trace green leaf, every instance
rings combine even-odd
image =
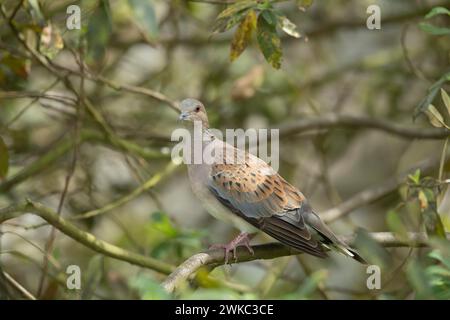
[[[151,39],[157,38],[158,34],[158,25],[155,13],[153,1],[151,0],[129,0],[129,4],[137,21],[139,26],[144,30],[147,36]]]
[[[430,265],[426,268],[425,273],[428,278],[428,280],[432,287],[435,297],[439,299],[450,299],[450,248],[448,240],[444,239],[430,239],[429,244],[433,247],[437,247],[427,255],[434,260]]]
[[[450,115],[450,98],[449,96],[444,89],[441,88],[441,96],[445,106],[446,106],[448,114]]]
[[[429,237],[434,236],[439,238],[446,239],[446,235],[444,227],[439,215],[433,207],[434,206],[429,206],[423,213],[423,220],[425,227],[426,232]]]
[[[43,26],[45,25],[45,19],[40,8],[39,1],[37,0],[28,0],[31,10],[31,14],[34,20],[38,25]]]
[[[432,250],[428,255],[429,257],[438,261],[445,265],[449,270],[450,268],[450,257],[444,257],[444,256],[441,251],[442,250]]]
[[[425,19],[428,19],[433,17],[437,15],[444,14],[446,14],[450,16],[450,12],[447,8],[441,7],[434,7],[425,17]]]
[[[213,29],[213,33],[221,33],[226,31],[230,29],[240,22],[246,15],[248,11],[249,10],[243,10],[243,11],[237,14],[230,18],[226,18],[218,19],[216,20],[212,29]]]
[[[240,22],[246,16],[248,11],[257,4],[255,0],[244,0],[246,1],[241,1],[234,4],[230,6],[221,12],[216,19],[213,28],[213,33],[221,33],[226,31],[230,29]]]
[[[277,15],[275,14],[273,10],[269,9],[261,12],[260,16],[261,16],[265,19],[268,24],[275,27],[277,23],[278,19],[277,20]]]
[[[192,300],[244,300],[248,295],[248,299],[257,299],[255,295],[249,294],[243,295],[239,293],[228,288],[199,288],[194,291],[186,291],[181,293],[182,295],[181,299]],[[194,318],[192,317],[187,319]]]
[[[278,22],[281,29],[287,34],[291,36],[296,38],[300,38],[301,36],[297,29],[296,25],[290,21],[287,17],[283,16],[279,16],[278,18]]]
[[[1,136],[0,137],[0,179],[5,178],[7,174],[9,167],[9,155],[7,147],[3,140]]]
[[[432,104],[430,104],[425,112],[428,117],[431,124],[435,127],[441,127],[445,126],[444,120],[442,115],[440,113]]]
[[[307,298],[316,291],[320,284],[324,282],[328,276],[329,275],[328,271],[323,269],[324,270],[320,270],[316,271],[306,278],[304,282],[300,287],[297,292],[298,295],[297,298],[302,298],[306,299]]]
[[[446,81],[450,81],[450,71],[446,73],[428,88],[427,93],[427,95],[423,98],[415,109],[414,114],[414,118],[415,118],[420,114],[424,112],[432,102],[442,86]]]
[[[131,278],[129,282],[130,287],[136,290],[140,294],[141,299],[148,300],[162,300],[169,299],[170,295],[162,288],[160,284],[151,277],[147,275],[142,274]]]
[[[276,21],[276,17],[269,11],[265,11],[259,15],[257,22],[257,39],[259,47],[265,58],[275,69],[279,69],[281,66],[282,50],[281,46],[281,42],[276,32],[276,24],[269,23],[269,21],[272,21],[272,18],[267,18],[267,16],[273,16],[274,21]]]
[[[235,33],[233,39],[231,43],[230,52],[230,60],[233,61],[240,56],[240,54],[244,51],[251,39],[252,34],[256,27],[256,22],[257,18],[254,10],[250,10],[240,24]]]
[[[421,30],[430,34],[438,36],[445,35],[450,35],[450,28],[443,27],[439,27],[432,25],[428,23],[420,23],[419,26]]]
[[[112,25],[110,8],[108,0],[101,0],[98,6],[92,15],[89,19],[87,31],[87,41],[88,47],[86,59],[87,59],[88,63],[98,65],[103,58],[105,54],[107,45],[109,41],[112,31]]]
[[[421,171],[418,167],[414,173],[415,174],[409,174],[408,177],[413,183],[417,185],[418,183],[419,185],[420,179]]]
[[[377,265],[382,269],[388,268],[392,266],[392,259],[391,255],[387,251],[387,250],[372,238],[368,232],[362,229],[359,229],[356,234],[357,234],[354,245],[358,250],[361,256],[362,256],[371,264]]]
[[[297,0],[296,3],[298,7],[301,11],[305,11],[313,4],[313,0]]]
[[[434,265],[435,266],[431,266],[427,267],[426,272],[426,274],[432,277],[441,278],[441,277],[450,278],[450,270],[440,266]],[[439,279],[442,281],[438,281],[442,284],[443,284],[443,279]],[[435,284],[437,284],[436,281]]]
[[[401,240],[406,240],[408,239],[407,232],[408,231],[405,226],[403,222],[397,212],[390,210],[392,211],[389,211],[386,218],[386,222],[390,230],[392,230],[395,234]]]
[[[167,237],[171,238],[176,237],[179,233],[177,229],[173,226],[168,216],[165,214],[161,212],[157,212],[152,215],[152,227],[157,230],[161,232]]]
[[[416,294],[416,298],[421,299],[434,297],[433,292],[427,276],[422,265],[418,261],[414,260],[410,262],[407,268],[407,273],[408,279],[411,284],[415,290]]]
[[[100,283],[103,276],[104,262],[104,255],[94,255],[90,260],[86,272],[83,273],[84,277],[84,281],[85,285],[83,287],[83,291],[81,295],[81,299],[86,300],[91,298]]]
[[[425,227],[428,237],[435,236],[439,238],[446,239],[446,236],[444,227],[440,217],[437,211],[436,197],[432,189],[428,188],[420,189],[419,196],[420,207],[422,212],[423,223]]]
[[[217,19],[226,18],[228,18],[237,13],[245,9],[247,9],[257,4],[255,0],[241,0],[231,5],[224,10],[218,15]]]

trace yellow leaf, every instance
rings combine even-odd
[[[240,11],[250,7],[256,4],[256,0],[241,0],[241,1],[234,3],[236,4],[231,5],[221,12],[217,17],[217,19],[227,18],[239,12]]]
[[[429,204],[428,205],[428,200],[425,194],[421,189],[418,194],[419,205],[421,210],[423,211],[423,210],[427,209]]]
[[[450,98],[449,96],[444,89],[441,88],[441,96],[444,103],[447,109],[449,116],[450,114]]]
[[[313,1],[314,0],[297,0],[297,5],[301,11],[306,11],[306,9],[307,9],[312,5]]]
[[[290,21],[287,17],[283,16],[279,17],[281,29],[287,34],[291,36],[296,38],[300,38],[301,37],[300,33],[296,30],[296,25]]]
[[[436,127],[441,127],[445,126],[444,120],[442,116],[438,110],[434,106],[430,104],[425,112],[428,117],[431,124]]]
[[[230,60],[233,61],[240,56],[240,54],[244,51],[251,39],[252,34],[256,27],[256,14],[254,10],[250,10],[240,24],[235,33],[233,39],[231,43],[230,56]]]

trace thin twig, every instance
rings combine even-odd
[[[5,124],[5,128],[7,129],[11,127],[14,123],[24,115],[26,111],[28,111],[31,106],[37,101],[38,101],[40,97],[35,97],[13,117]],[[46,94],[48,90],[50,90],[59,83],[59,79],[56,79],[55,81],[51,83],[48,87],[41,92],[41,94]],[[0,93],[0,98],[3,94],[5,93]]]
[[[430,81],[420,69],[415,66],[410,57],[406,43],[406,40],[407,32],[409,28],[410,24],[404,24],[406,25],[402,28],[401,39],[401,43],[403,54],[405,58],[407,64],[411,71],[416,77],[429,83],[430,83]]]
[[[40,155],[38,159],[15,174],[8,177],[0,182],[0,192],[7,192],[16,185],[24,181],[30,177],[41,172],[60,159],[73,148],[74,140],[70,137],[62,140],[55,144],[44,154]],[[169,155],[165,155],[153,149],[140,146],[128,141],[120,146],[111,143],[109,139],[102,133],[90,130],[82,130],[80,136],[80,143],[89,142],[94,143],[98,143],[121,150],[126,149],[131,150],[143,158],[148,160],[161,159],[169,158]]]
[[[107,78],[100,75],[96,75],[90,72],[83,73],[79,71],[75,70],[59,65],[52,63],[52,66],[58,69],[68,72],[73,75],[81,77],[85,77],[90,80],[100,83],[109,87],[117,91],[126,91],[131,93],[140,94],[144,95],[151,98],[165,103],[172,109],[177,112],[179,112],[179,108],[176,102],[172,100],[163,94],[157,91],[151,89],[130,85],[126,84],[122,84],[112,80],[107,79]]]
[[[165,177],[174,171],[177,166],[170,162],[164,170],[160,173],[156,174],[144,183],[130,193],[119,199],[112,202],[101,208],[89,211],[73,217],[72,219],[84,219],[89,218],[100,215],[117,208],[134,199],[141,194],[146,191],[152,188],[156,185]]]
[[[78,158],[78,152],[81,141],[80,133],[84,114],[84,99],[85,95],[84,88],[84,77],[81,77],[80,86],[80,97],[78,101],[74,132],[74,138],[72,157],[65,180],[64,186],[60,198],[57,209],[58,216],[61,216],[62,211],[71,180],[75,172]],[[41,298],[41,296],[47,273],[49,258],[51,256],[56,236],[56,228],[52,226],[48,240],[45,249],[46,254],[44,256],[43,265],[43,269],[39,283],[37,292],[37,296]],[[83,75],[83,64],[80,65]]]
[[[10,275],[7,272],[3,272],[4,275],[7,282],[17,291],[25,298],[29,300],[37,300],[31,293],[18,282]]]
[[[0,92],[0,99],[5,99],[28,98],[33,98],[35,102],[37,99],[47,99],[74,106],[76,103],[76,99],[72,98],[73,97],[51,94],[45,93],[48,89],[43,92],[37,92],[15,91],[6,91]],[[50,88],[60,81],[59,79],[54,82]]]

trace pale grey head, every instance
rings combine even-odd
[[[203,125],[206,129],[209,125],[205,107],[199,100],[188,98],[181,101],[180,106],[181,113],[179,119],[181,120],[193,122],[200,121]]]

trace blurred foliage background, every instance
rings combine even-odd
[[[27,214],[1,223],[1,299],[23,297],[6,279],[4,272],[40,299],[227,299],[381,299],[450,299],[450,245],[443,239],[450,228],[450,196],[447,191],[447,130],[449,121],[450,29],[450,1],[398,0],[196,1],[170,0],[88,1],[2,0],[0,22],[0,208],[18,204],[28,198],[41,203],[102,240],[175,266],[214,243],[229,241],[237,231],[209,216],[191,193],[185,166],[175,166],[170,162],[171,132],[179,126],[175,102],[189,96],[205,102],[213,128],[279,128],[281,133],[280,150],[280,173],[305,194],[319,214],[366,190],[370,197],[329,224],[339,234],[357,234],[356,247],[382,268],[381,289],[368,290],[366,267],[335,253],[327,261],[304,255],[240,263],[198,272],[196,278],[170,295],[159,286],[167,275],[98,254],[53,228],[38,216]],[[358,227],[370,232],[391,231],[400,239],[410,232],[428,232],[430,248],[383,248]],[[77,264],[82,270],[81,291],[66,288],[66,267]],[[381,31],[366,28],[367,7],[373,3],[381,7]],[[405,136],[385,129],[386,125],[410,129],[413,133]],[[337,124],[319,122],[335,115]],[[422,132],[436,133],[433,139],[423,139]],[[270,241],[260,234],[253,243]],[[76,19],[77,6],[80,10],[80,21]],[[373,118],[382,125],[370,125]]]

